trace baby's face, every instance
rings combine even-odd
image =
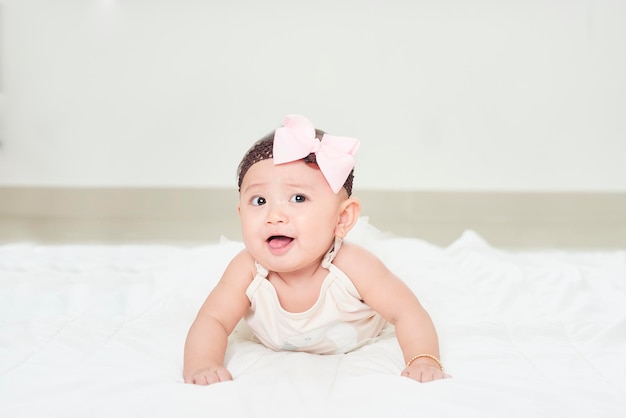
[[[336,227],[339,220],[341,202],[347,198],[347,193],[343,189],[337,194],[333,193],[324,177],[316,165],[306,163],[301,160],[275,166],[271,158],[252,165],[244,177],[241,187],[239,204],[238,208],[241,222],[243,240],[250,254],[266,268],[273,271],[284,272],[294,271],[308,266],[319,261],[333,242]]]

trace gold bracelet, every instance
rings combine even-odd
[[[410,367],[413,362],[419,358],[426,357],[427,357],[435,361],[439,366],[443,373],[444,369],[443,365],[439,359],[435,356],[430,354],[423,353],[414,356],[407,362],[406,367]]]

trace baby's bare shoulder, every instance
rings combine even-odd
[[[365,274],[367,273],[386,272],[387,269],[383,262],[372,252],[365,248],[355,243],[349,242],[344,242],[333,263],[345,272],[348,276]]]
[[[254,259],[246,249],[242,249],[237,255],[235,255],[226,268],[222,277],[222,282],[237,283],[241,285],[249,284],[252,281],[256,274],[256,265]]]

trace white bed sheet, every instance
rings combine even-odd
[[[374,251],[413,289],[432,316],[440,335],[442,358],[453,378],[423,385],[398,375],[404,364],[395,337],[386,338],[346,355],[323,356],[288,352],[274,352],[248,340],[245,327],[238,328],[227,351],[227,363],[235,381],[204,387],[183,384],[181,373],[185,334],[199,307],[232,256],[243,247],[240,242],[227,241],[195,247],[164,245],[46,245],[26,243],[0,245],[0,417],[204,417],[208,416],[275,417],[431,416],[444,417],[626,417],[626,251],[591,252],[537,251],[515,252],[494,248],[470,230],[445,249],[419,240],[384,235],[362,218],[349,237]]]

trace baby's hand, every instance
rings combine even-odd
[[[450,375],[446,374],[437,366],[425,363],[415,363],[410,366],[404,369],[401,375],[408,377],[419,382],[428,382],[432,381],[451,377]]]
[[[221,366],[216,367],[210,367],[201,369],[195,372],[189,376],[185,376],[185,383],[188,383],[200,385],[208,385],[212,384],[233,379],[230,373],[225,367]]]

